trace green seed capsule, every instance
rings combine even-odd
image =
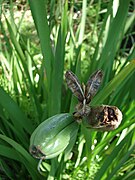
[[[59,114],[52,117],[46,120],[39,125],[35,130],[32,135],[30,139],[30,152],[35,158],[44,159],[50,159],[55,157],[59,155],[68,145],[75,131],[76,132],[78,129],[78,125],[71,114],[66,113],[64,114]]]

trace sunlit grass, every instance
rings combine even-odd
[[[124,1],[120,0],[119,6],[112,1],[105,3],[99,0],[98,2],[91,2],[84,0],[77,3],[65,1],[65,3],[51,1],[47,5],[45,0],[33,1],[29,0],[29,4],[24,6],[22,13],[17,10],[17,6],[11,1],[9,6],[1,2],[1,15],[0,24],[1,28],[0,63],[0,117],[1,121],[0,130],[0,155],[1,159],[0,166],[3,178],[10,178],[10,179],[31,177],[33,179],[55,179],[62,179],[66,178],[75,179],[83,178],[88,179],[133,179],[135,173],[133,169],[134,159],[134,149],[135,131],[134,133],[135,113],[134,109],[135,103],[134,83],[135,81],[135,53],[134,42],[129,45],[127,37],[134,34],[133,27],[133,23],[135,18],[130,1]],[[72,96],[65,83],[64,73],[67,69],[71,69],[78,76],[81,81],[86,82],[92,72],[98,69],[102,69],[104,73],[104,80],[98,93],[92,101],[90,105],[105,104],[114,105],[119,107],[123,114],[123,118],[122,123],[119,128],[114,131],[108,133],[99,132],[87,129],[81,125],[74,147],[66,150],[57,158],[51,160],[43,161],[41,169],[42,173],[45,177],[41,176],[37,169],[38,161],[32,158],[29,153],[29,139],[31,134],[34,130],[42,121],[55,114],[72,111],[73,113],[76,103],[76,99]],[[17,18],[18,12],[22,15]]]

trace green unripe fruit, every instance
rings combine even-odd
[[[71,139],[74,135],[77,130],[78,132],[78,125],[71,114],[67,113],[63,114],[59,114],[52,117],[46,120],[39,125],[35,130],[31,136],[30,141],[30,152],[35,158],[44,159],[50,159],[55,157],[59,155],[68,145]]]

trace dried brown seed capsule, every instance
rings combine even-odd
[[[79,102],[75,109],[75,111],[73,114],[74,117],[79,123],[82,122],[83,117],[84,119],[83,121],[86,127],[91,128],[98,130],[109,131],[117,128],[121,122],[122,118],[122,114],[120,110],[117,107],[113,106],[105,105],[94,107],[92,107],[88,105],[91,101],[91,100],[95,95],[97,92],[102,81],[103,75],[103,74],[102,70],[98,70],[92,74],[89,78],[86,84],[86,85],[83,86],[83,88],[76,75],[71,71],[67,71],[65,75],[67,84],[69,88],[72,92],[74,96],[76,96]]]
[[[91,108],[89,115],[84,118],[83,122],[87,128],[92,128],[97,130],[106,131],[110,131],[116,129],[120,124],[122,120],[122,115],[121,111],[115,106],[103,105],[102,106],[92,107]]]

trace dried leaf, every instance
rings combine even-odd
[[[95,95],[97,92],[101,83],[103,76],[103,72],[100,70],[97,71],[90,76],[89,80],[88,80],[86,85],[85,92],[86,103],[88,104]]]
[[[81,85],[77,77],[73,72],[69,71],[67,71],[65,75],[67,84],[69,88],[72,92],[78,99],[80,102],[83,102],[84,98],[85,99],[83,90],[82,89]]]

